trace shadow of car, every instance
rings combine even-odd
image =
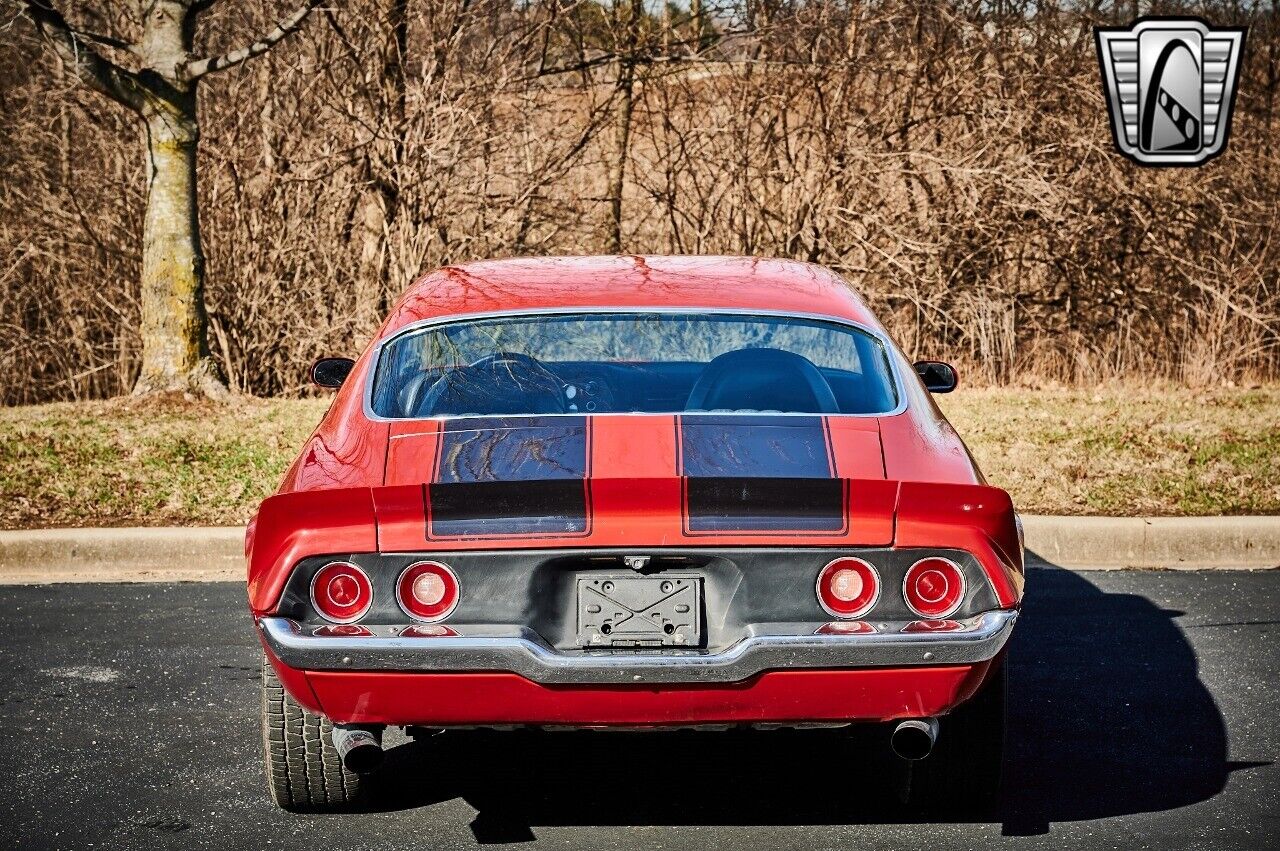
[[[530,840],[537,825],[800,825],[974,820],[963,812],[922,812],[901,807],[886,780],[897,767],[885,748],[887,730],[873,726],[850,731],[810,730],[653,731],[645,733],[493,731],[454,732],[393,747],[387,755],[395,785],[373,796],[380,809],[407,809],[461,797],[479,812],[471,827],[481,843]],[[1006,835],[1046,833],[1052,823],[1175,809],[1210,798],[1223,789],[1229,770],[1225,724],[1212,696],[1200,680],[1196,655],[1173,619],[1183,613],[1161,609],[1142,595],[1104,592],[1084,575],[1055,567],[1033,557],[1023,615],[1010,654],[1010,720],[1004,792],[999,814]],[[833,783],[844,787],[842,794],[830,794]]]

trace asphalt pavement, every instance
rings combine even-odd
[[[1280,571],[1136,571],[1079,573],[1044,566],[1030,571],[1026,606],[1011,651],[1011,725],[1004,800],[996,819],[976,821],[953,815],[922,817],[896,804],[881,756],[825,732],[520,733],[456,732],[418,743],[395,738],[370,811],[336,816],[293,816],[272,807],[262,779],[257,649],[240,584],[82,584],[0,587],[0,763],[8,792],[0,798],[0,844],[24,848],[445,849],[509,843],[561,849],[781,849],[1034,847],[1039,848],[1280,848],[1280,643]]]

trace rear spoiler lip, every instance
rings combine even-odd
[[[378,508],[380,491],[405,491],[405,485],[376,488],[364,487],[282,493],[266,499],[246,530],[247,585],[250,607],[257,616],[274,612],[292,568],[304,557],[387,551],[406,551],[388,523],[399,526],[424,522],[407,517],[389,518]],[[952,547],[972,552],[986,570],[1001,608],[1018,608],[1024,586],[1024,564],[1012,503],[1006,491],[985,485],[896,482],[896,501],[883,503],[892,506],[890,545],[897,548]],[[530,548],[573,548],[601,546],[585,537],[517,537],[510,540],[486,542],[483,549]],[[689,535],[650,546],[773,546],[777,544],[733,539],[733,535]],[[788,545],[811,547],[872,546],[816,537],[798,537]],[[447,549],[464,541],[425,541],[422,550]],[[883,480],[866,480],[880,489],[887,485]],[[850,480],[850,487],[856,491],[858,480]]]

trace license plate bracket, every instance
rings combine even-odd
[[[702,640],[702,577],[688,574],[669,574],[650,576],[594,574],[577,578],[577,618],[579,647],[595,648],[700,647]]]

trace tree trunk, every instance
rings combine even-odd
[[[619,98],[619,106],[615,117],[613,158],[609,165],[607,193],[610,203],[610,219],[606,242],[606,251],[615,254],[622,253],[622,224],[626,169],[629,153],[635,82],[635,72],[640,33],[639,28],[644,12],[642,0],[632,0],[625,12],[626,18],[622,24],[618,64],[617,94]]]
[[[368,186],[362,193],[357,205],[353,230],[360,247],[360,251],[355,280],[355,313],[352,338],[353,351],[361,351],[374,336],[386,311],[386,299],[389,251],[386,234],[389,223],[384,194],[375,186]]]
[[[672,31],[672,19],[670,3],[666,0],[661,0],[660,30],[661,36],[661,55],[664,57],[670,57],[671,53]]]
[[[149,102],[143,116],[147,142],[148,190],[142,253],[141,312],[142,364],[134,394],[162,391],[187,391],[218,397],[227,393],[220,371],[208,352],[204,283],[205,264],[201,246],[197,205],[196,154],[199,137],[194,90],[158,102]]]
[[[154,0],[147,9],[139,52],[147,68],[155,70],[146,80],[146,91],[139,109],[146,133],[148,190],[142,249],[141,316],[142,366],[133,394],[169,391],[185,391],[218,398],[228,395],[217,364],[210,356],[207,339],[207,316],[204,301],[205,267],[198,220],[196,157],[200,133],[197,113],[196,82],[180,72],[189,58],[194,24],[190,3],[183,0]]]
[[[134,388],[135,395],[162,391],[191,391],[219,399],[229,393],[207,344],[208,317],[204,303],[205,270],[199,229],[196,159],[199,136],[196,90],[199,79],[209,73],[238,65],[267,51],[297,29],[321,0],[307,0],[254,42],[235,50],[198,59],[192,55],[198,17],[213,5],[214,0],[149,0],[135,5],[142,36],[134,44],[74,29],[50,0],[30,0],[17,4],[50,44],[62,63],[82,82],[140,116],[145,130],[148,187],[142,251],[141,312],[142,366]],[[121,66],[96,51],[94,43],[105,43],[133,55],[141,68]]]
[[[352,341],[354,351],[361,351],[373,337],[385,317],[391,296],[404,282],[392,279],[392,245],[389,239],[390,231],[400,212],[401,198],[399,184],[404,155],[404,141],[407,110],[407,80],[405,63],[408,49],[409,0],[388,0],[380,5],[373,32],[381,59],[381,76],[370,85],[373,110],[381,125],[365,156],[364,173],[365,186],[358,201],[352,231],[360,247],[354,294],[355,306]],[[446,58],[442,44],[435,52],[435,65],[428,79],[436,80],[442,73]]]
[[[618,85],[620,102],[615,120],[614,155],[611,163],[607,190],[610,203],[610,226],[606,242],[606,252],[615,254],[622,253],[623,194],[625,187],[626,166],[628,158],[634,94],[634,67],[630,60],[623,60]]]

